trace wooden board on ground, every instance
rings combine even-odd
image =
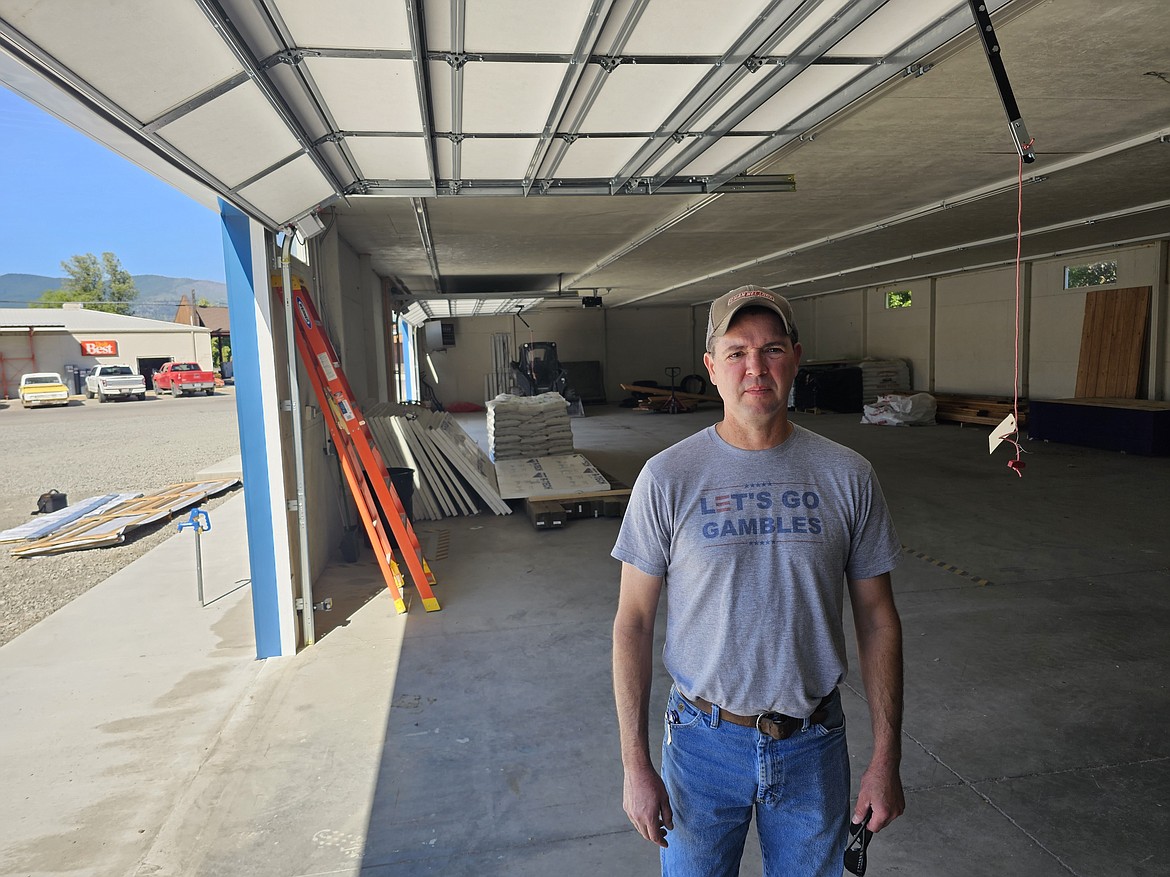
[[[85,515],[42,538],[21,544],[10,551],[13,556],[22,557],[59,553],[67,551],[116,545],[124,541],[126,531],[168,517],[177,512],[233,487],[240,482],[238,478],[180,483],[112,505],[102,506],[97,513]]]
[[[623,517],[630,499],[631,488],[608,473],[601,472],[610,483],[610,489],[581,494],[525,500],[526,510],[534,525],[541,530],[564,526],[564,521],[585,518],[605,518]],[[555,517],[553,510],[555,506],[564,517],[559,524],[546,523]],[[538,523],[540,514],[545,514],[545,524]]]
[[[525,504],[528,515],[534,527],[541,529],[548,529],[564,527],[567,517],[566,511],[559,503],[545,500],[533,500],[529,499]]]
[[[705,402],[722,403],[722,397],[690,393],[685,393],[680,390],[673,391],[669,388],[655,387],[650,387],[635,385],[620,384],[621,388],[636,394],[644,394],[655,397],[669,397],[673,394],[679,400],[688,403],[698,403]]]
[[[86,515],[98,515],[109,509],[128,501],[142,496],[142,493],[121,493],[91,497],[52,513],[42,514],[34,521],[0,532],[0,543],[32,541],[47,536]]]
[[[936,421],[996,426],[1009,414],[1013,413],[1014,402],[1011,398],[999,397],[965,396],[954,394],[932,394],[936,402]],[[1022,398],[1019,402],[1019,423],[1021,428],[1027,424],[1027,400]]]
[[[541,500],[556,497],[566,496],[571,497],[610,489],[610,485],[595,466],[580,454],[497,461],[495,465],[501,496],[505,499],[518,499],[533,498]]]

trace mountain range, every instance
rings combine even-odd
[[[139,294],[132,307],[133,316],[172,321],[182,296],[206,299],[213,305],[225,306],[227,302],[226,283],[146,274],[132,276]],[[31,274],[8,273],[0,275],[0,308],[22,308],[40,297],[44,292],[61,288],[65,279]]]

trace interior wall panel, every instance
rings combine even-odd
[[[936,392],[943,393],[1007,396],[1013,395],[1015,300],[1013,268],[988,271],[940,278],[937,282],[936,313]]]
[[[926,391],[930,372],[930,279],[923,279],[912,283],[877,288],[866,292],[867,323],[866,354],[874,358],[904,359],[910,363],[912,389]],[[887,292],[910,288],[912,295],[912,305],[905,308],[886,308]]]
[[[345,342],[341,355],[344,367],[355,397],[360,402],[370,398],[369,365],[372,352],[367,349],[367,331],[371,316],[371,303],[368,297],[363,295],[362,278],[358,256],[343,242],[339,245],[337,254],[338,262],[337,276],[340,287],[340,311],[334,315],[334,324],[342,325]]]
[[[606,344],[608,352],[608,367],[605,371],[606,398],[616,403],[630,394],[618,385],[639,380],[656,380],[661,385],[669,386],[670,379],[664,369],[674,366],[680,367],[679,379],[693,373],[708,379],[706,371],[692,344],[691,307],[680,306],[667,308],[626,308],[606,312]]]
[[[811,335],[806,336],[804,328],[798,323],[804,351],[804,361],[816,360],[857,359],[864,355],[865,345],[863,330],[863,309],[865,305],[862,290],[854,290],[838,295],[815,298],[816,320]]]

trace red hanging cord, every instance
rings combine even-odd
[[[1021,478],[1026,464],[1021,460],[1023,450],[1019,440],[1019,398],[1020,376],[1020,339],[1021,285],[1022,225],[1023,193],[1023,155],[1021,154],[1018,161],[1017,210],[1016,252],[1015,261],[1015,324],[1014,347],[1013,408],[1014,429],[1002,437],[1016,448],[1016,458],[1008,462],[1008,466]],[[1030,140],[1026,147],[1031,147],[1035,140]]]

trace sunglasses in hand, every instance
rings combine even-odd
[[[866,827],[872,811],[867,811],[865,818],[859,823],[850,823],[849,840],[844,855],[844,866],[847,871],[860,877],[865,874],[867,863],[867,848],[874,833]]]

